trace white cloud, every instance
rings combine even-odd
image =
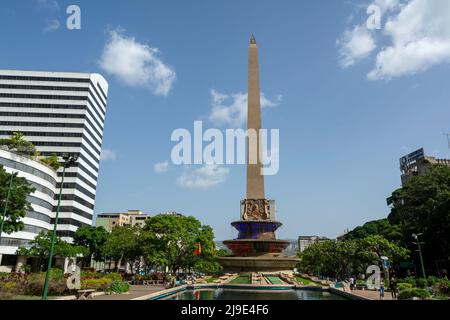
[[[368,30],[364,24],[355,26],[352,30],[346,30],[340,39],[337,40],[337,44],[340,46],[339,53],[339,62],[343,68],[347,68],[351,66],[370,55],[376,47],[375,41],[369,29]]]
[[[169,162],[167,161],[163,161],[165,162],[159,162],[154,165],[154,169],[155,173],[162,173],[167,172],[169,167]]]
[[[46,33],[49,32],[55,31],[59,29],[60,27],[60,22],[58,20],[54,19],[52,20],[47,21],[47,24],[43,31]]]
[[[206,164],[195,170],[190,169],[186,170],[176,181],[177,185],[181,187],[188,188],[207,189],[225,181],[229,173],[229,169],[219,165],[215,164]]]
[[[373,80],[391,79],[391,78],[419,73],[427,70],[433,66],[444,63],[450,63],[450,1],[446,0],[410,0],[401,9],[398,14],[390,17],[385,26],[385,34],[391,38],[391,45],[380,51],[377,56],[375,66],[368,74],[368,79]]]
[[[176,77],[176,74],[173,68],[163,63],[161,59],[158,57],[159,49],[137,42],[134,37],[126,37],[121,30],[114,30],[110,32],[110,36],[103,50],[99,63],[100,67],[105,71],[115,76],[126,85],[147,87],[151,89],[155,95],[159,95],[166,96],[171,90]]]
[[[217,125],[228,125],[235,128],[240,127],[243,125],[247,118],[247,104],[248,102],[246,93],[227,94],[221,93],[215,90],[211,90],[211,112],[209,116],[210,121]],[[261,93],[261,108],[278,106],[277,105],[281,102],[283,97],[280,93],[277,97],[276,101],[274,102],[265,97],[263,93]]]
[[[389,80],[393,78],[421,73],[436,65],[450,63],[450,0],[376,0],[371,3],[380,7],[384,24],[381,31],[376,30],[372,32],[364,28],[365,24],[356,25],[352,31],[347,30],[338,42],[341,46],[339,50],[340,62],[343,67],[348,67],[367,57],[375,50],[375,37],[384,39],[388,43],[376,53],[375,64],[373,68],[367,75],[368,80]]]
[[[400,4],[400,1],[398,0],[376,0],[372,3],[380,7],[382,15],[387,12],[391,11],[398,8]]]
[[[107,149],[102,149],[100,157],[101,161],[107,161],[111,160],[113,161],[117,159],[116,154],[113,150]]]

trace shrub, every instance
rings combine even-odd
[[[17,284],[15,283],[17,282],[10,281],[6,281],[8,282],[4,282],[1,286],[2,291],[13,293],[11,292],[15,292]]]
[[[435,285],[440,279],[437,277],[433,276],[429,276],[427,280],[428,285],[431,286]]]
[[[426,279],[420,278],[418,279],[416,279],[416,287],[423,289],[427,287],[428,284]]]
[[[102,277],[105,278],[106,278],[112,281],[122,281],[123,279],[121,274],[117,273],[109,273],[111,274],[107,274]]]
[[[397,287],[399,291],[401,291],[407,289],[411,289],[412,287],[413,286],[409,283],[399,283]]]
[[[64,274],[62,269],[58,268],[52,268],[50,272],[50,279],[58,280],[62,280],[64,278]]]
[[[116,293],[124,293],[129,291],[130,286],[127,282],[119,280],[114,280],[116,281],[111,282],[106,289],[106,291]]]
[[[97,291],[101,291],[105,290],[112,281],[110,280],[112,279],[104,278],[101,278],[97,279],[86,279],[81,281],[81,289],[93,289]]]
[[[43,291],[45,279],[44,275],[39,274],[29,278],[24,290],[26,295],[41,295]],[[63,295],[69,292],[65,279],[55,279],[50,278],[49,282],[48,293],[50,295]]]
[[[401,291],[400,292],[398,295],[398,299],[402,300],[409,299],[416,297],[421,299],[425,299],[430,297],[430,293],[427,290],[423,289],[415,288],[411,288],[409,289],[405,289]]]
[[[397,280],[398,284],[403,283],[407,283],[411,284],[412,287],[416,287],[416,279],[411,277],[407,278]]]
[[[95,271],[87,270],[83,270],[82,272],[81,270],[80,277],[83,279],[93,279],[97,278],[97,275]]]
[[[60,166],[57,155],[55,154],[50,155],[52,156],[48,156],[40,159],[41,162],[49,166],[55,170],[56,172],[59,168]]]
[[[449,295],[450,293],[450,281],[446,278],[442,278],[444,279],[439,279],[432,287],[433,291],[439,294],[445,295]]]

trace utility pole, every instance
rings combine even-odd
[[[418,242],[413,242],[413,243],[418,245],[418,250],[420,259],[422,274],[424,279],[426,279],[426,277],[424,265],[422,253],[421,246],[421,244],[425,244],[422,242],[422,243],[420,242],[418,237],[423,234],[421,233],[417,234],[412,234],[412,237]]]
[[[59,217],[60,205],[61,200],[64,181],[66,168],[68,168],[76,162],[78,157],[77,155],[64,154],[63,156],[64,162],[61,182],[56,214],[55,219],[53,231],[51,241],[51,245],[50,249],[47,269],[45,279],[43,292],[42,299],[47,301],[48,295],[49,284],[52,262],[54,254],[54,250],[56,239],[58,221]]]

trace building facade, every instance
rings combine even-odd
[[[303,252],[307,247],[316,242],[324,241],[329,240],[329,239],[325,237],[313,236],[299,236],[298,239],[298,248],[299,252]]]
[[[24,134],[25,139],[33,143],[42,156],[57,155],[61,162],[63,153],[69,153],[78,155],[78,159],[75,165],[66,169],[57,232],[62,239],[71,242],[74,234],[78,227],[92,225],[102,142],[108,90],[108,83],[100,74],[80,73],[49,72],[0,70],[0,138],[6,138],[16,131]],[[57,173],[55,186],[57,191],[61,186],[62,167]],[[54,223],[54,213],[57,208],[52,208],[52,216],[50,224]],[[52,199],[58,198],[56,193]]]
[[[107,213],[99,214],[96,219],[96,227],[104,227],[110,233],[115,226],[126,226],[124,225],[133,226],[138,225],[142,227],[145,223],[145,219],[151,216],[146,214],[139,210],[129,210],[125,213]]]
[[[58,177],[56,171],[40,162],[19,155],[2,149],[0,149],[0,165],[9,173],[17,173],[18,177],[23,177],[36,189],[33,193],[29,195],[27,200],[31,203],[32,210],[26,212],[25,218],[23,218],[24,230],[10,234],[3,233],[0,242],[0,257],[1,255],[0,271],[9,272],[16,264],[16,252],[19,247],[26,247],[30,241],[34,239],[41,231],[45,232],[53,228],[52,221],[54,215],[53,208],[55,204],[56,186]]]
[[[432,166],[441,165],[450,167],[450,159],[438,159],[434,157],[426,156],[417,160],[414,166],[407,170],[402,170],[401,181],[403,186],[413,177],[425,174]]]

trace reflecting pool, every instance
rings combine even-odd
[[[164,298],[162,300],[346,300],[345,298],[325,291],[307,290],[270,291],[260,291],[221,289],[203,289],[201,290],[186,290]]]

